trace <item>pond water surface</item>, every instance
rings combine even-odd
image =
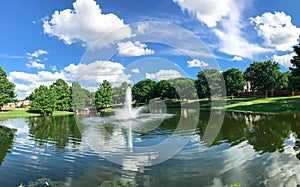
[[[210,114],[210,112],[201,112],[198,124],[194,129],[186,129],[181,134],[176,131],[180,110],[172,109],[167,112],[173,114],[164,119],[161,125],[148,130],[128,133],[128,129],[115,125],[111,116],[103,116],[99,118],[83,116],[76,119],[73,115],[69,116],[42,118],[35,117],[23,119],[11,119],[0,121],[0,187],[17,186],[21,184],[35,186],[96,186],[106,181],[112,180],[119,181],[130,181],[140,186],[152,186],[157,187],[164,186],[181,187],[224,186],[232,184],[243,186],[295,186],[300,185],[300,113],[290,114],[264,115],[227,112],[221,129],[211,145],[207,146],[201,139],[205,131]],[[97,146],[108,155],[112,155],[119,151],[127,148],[144,147],[154,145],[167,139],[172,143],[172,138],[177,139],[189,137],[189,141],[175,156],[161,163],[152,166],[145,161],[135,160],[135,156],[120,165],[106,160],[93,146],[90,139],[95,137],[95,131],[85,127],[95,124],[98,139],[94,140]],[[193,109],[183,109],[186,115],[192,115]],[[174,132],[178,136],[171,136]]]

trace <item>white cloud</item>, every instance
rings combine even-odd
[[[187,61],[188,65],[189,68],[194,67],[205,67],[209,65],[209,64],[203,61],[196,59],[192,59],[194,60]]]
[[[296,43],[297,45],[297,40],[300,34],[300,28],[297,28],[291,21],[291,17],[283,12],[276,12],[273,14],[269,12],[266,12],[260,16],[254,17],[256,18],[251,18],[251,22],[255,24],[258,35],[263,37],[265,41],[265,45],[269,47],[273,47],[280,51],[285,51],[292,50],[292,45],[293,47]]]
[[[244,35],[241,29],[244,27],[245,23],[242,22],[241,15],[245,5],[240,2],[239,1],[239,4],[236,2],[231,4],[231,10],[227,18],[223,20],[222,19],[221,26],[222,24],[222,29],[214,29],[215,34],[216,34],[220,41],[219,50],[224,53],[231,55],[238,56],[245,58],[253,58],[253,56],[260,54],[267,53],[265,52],[270,52],[273,50],[266,48],[264,48],[254,43],[249,42],[243,35]]]
[[[291,62],[289,61],[296,55],[294,52],[292,53],[280,56],[278,55],[273,55],[273,57],[272,57],[275,62],[277,62],[281,65],[287,68],[292,66]]]
[[[32,53],[27,52],[26,55],[27,55],[27,59],[28,59],[30,63],[28,63],[25,65],[29,68],[45,69],[45,65],[39,62],[43,61],[41,60],[40,57],[40,56],[48,54],[48,52],[44,50],[39,49],[37,50]],[[47,59],[47,58],[44,58],[43,62],[44,61],[48,60]]]
[[[32,53],[26,53],[26,54],[28,57],[37,58],[42,55],[48,54],[48,52],[44,50],[39,49],[37,50]]]
[[[121,64],[116,62],[106,61],[95,61],[95,62],[88,64],[80,64],[76,65],[72,64],[64,68],[64,71],[70,73],[75,76],[75,78],[85,81],[96,83],[97,82],[102,82],[103,80],[107,80],[113,84],[114,85],[118,85],[122,83],[123,82],[130,82],[129,79],[132,76],[124,73],[125,67]]]
[[[180,6],[182,10],[186,10],[191,14],[195,16],[198,20],[204,23],[209,27],[215,27],[219,21],[220,21],[225,17],[229,15],[231,10],[231,5],[233,1],[234,0],[221,0],[223,1],[215,0],[172,0]]]
[[[159,70],[158,72],[154,73],[146,73],[146,78],[149,79],[156,79],[160,81],[161,80],[166,80],[178,78],[183,77],[180,73],[181,72],[179,72],[175,70]]]
[[[172,0],[179,4],[183,10],[187,10],[193,15],[201,22],[205,23],[208,27],[212,28],[212,30],[219,39],[220,42],[217,47],[219,51],[229,55],[238,56],[245,58],[253,58],[254,54],[255,55],[273,51],[270,49],[264,48],[256,44],[249,42],[244,36],[244,34],[241,29],[244,28],[245,24],[241,19],[243,10],[248,2],[241,1],[235,0],[224,0],[220,1],[216,0]],[[221,26],[216,27],[218,23]]]
[[[38,61],[30,61],[31,63],[30,64],[26,64],[27,67],[30,68],[45,69],[45,65],[41,63],[38,63]]]
[[[119,43],[117,44],[118,46],[119,55],[124,56],[138,56],[154,54],[154,51],[150,49],[148,49],[146,44],[143,44],[137,41],[134,43],[130,41],[123,43]]]
[[[233,61],[242,61],[243,59],[243,58],[239,56],[235,56],[230,60]]]
[[[140,70],[136,68],[135,68],[131,70],[131,72],[136,73],[140,73]]]
[[[57,67],[54,65],[50,67],[52,71],[57,71]]]
[[[89,64],[82,64],[74,65],[76,64],[71,64],[63,68],[63,70],[59,72],[39,71],[36,73],[32,73],[20,72],[14,71],[9,73],[9,80],[16,84],[16,91],[19,96],[25,96],[31,93],[33,90],[41,85],[45,85],[49,86],[56,80],[60,78],[64,80],[69,83],[77,80],[82,81],[86,83],[91,83],[86,86],[94,85],[98,82],[103,82],[103,80],[108,80],[114,85],[119,85],[123,82],[132,82],[128,79],[132,76],[129,74],[125,74],[124,70],[125,70],[124,66],[120,63],[107,61],[96,61]],[[85,85],[82,86],[86,87]]]
[[[92,43],[98,39],[115,30],[121,28],[123,28],[122,32],[120,32],[108,35],[105,37],[107,41],[101,41],[98,46],[103,46],[115,41],[123,39],[131,36],[131,30],[129,26],[125,25],[122,19],[112,13],[107,14],[103,14],[101,8],[97,4],[95,0],[76,0],[73,4],[73,10],[67,9],[60,11],[55,11],[50,20],[45,17],[43,26],[44,30],[44,33],[48,34],[51,36],[57,36],[61,40],[62,40],[69,45],[75,43],[79,41],[84,45],[91,46]]]

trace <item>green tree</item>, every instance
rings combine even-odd
[[[72,108],[71,105],[71,91],[67,83],[62,79],[57,79],[50,87],[54,89],[56,96],[56,109],[64,111],[69,110]]]
[[[290,72],[279,72],[278,78],[276,82],[276,86],[275,89],[289,89],[290,87],[290,80],[291,76]]]
[[[126,89],[130,86],[130,84],[126,82],[124,82],[120,85],[122,86],[117,87],[113,87],[112,90],[112,99],[115,104],[123,103],[124,102]]]
[[[151,99],[154,98],[154,87],[156,83],[155,81],[148,79],[144,80],[142,80],[138,82],[134,85],[132,89],[132,93],[133,99],[140,103],[143,102],[147,102]]]
[[[177,98],[181,98],[179,99],[183,100],[185,99],[188,100],[199,98],[197,96],[197,92],[195,86],[195,81],[193,79],[187,78],[177,78],[173,80],[172,81],[172,87],[174,87],[178,95]]]
[[[292,67],[290,67],[291,73],[291,85],[293,89],[299,91],[300,89],[300,42],[299,44],[293,47],[296,54],[291,60]]]
[[[265,96],[267,99],[267,92],[273,90],[278,86],[276,82],[279,80],[280,72],[278,63],[270,61],[266,61],[264,62],[254,62],[248,67],[244,73],[245,79],[250,82],[251,86],[251,89],[265,92]]]
[[[44,115],[48,115],[53,113],[56,107],[56,97],[55,92],[53,88],[48,88],[47,86],[43,85],[41,85],[41,86],[33,91],[30,96],[31,101],[30,102],[31,110],[39,113]]]
[[[99,87],[95,94],[95,101],[96,107],[100,107],[101,108],[105,107],[106,108],[110,105],[112,104],[112,87],[111,83],[106,80],[105,79]]]
[[[239,91],[243,90],[243,89],[246,84],[246,82],[243,75],[243,72],[236,68],[231,68],[223,72],[223,75],[225,83],[227,95],[230,95],[231,97],[232,100],[233,98],[233,94],[238,92]]]
[[[78,82],[73,82],[71,87],[72,93],[72,105],[73,111],[78,112],[83,111],[85,109],[86,105],[87,96],[85,91]]]
[[[157,82],[154,87],[154,96],[157,97],[161,98],[162,99],[171,99],[176,98],[178,97],[175,89],[172,85],[171,81],[166,80],[162,80],[158,82]]]
[[[196,81],[195,82],[198,94],[199,97],[202,98],[208,97],[209,99],[212,97],[221,96],[223,92],[224,88],[223,79],[222,74],[216,69],[205,69],[199,72],[198,72]]]
[[[5,72],[1,66],[0,67],[0,111],[2,106],[10,102],[13,102],[15,100],[16,96],[15,91],[14,92],[15,85],[13,83],[8,80],[6,72]]]

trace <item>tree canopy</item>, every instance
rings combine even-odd
[[[148,79],[144,80],[142,80],[138,82],[134,85],[132,89],[132,93],[133,99],[137,101],[138,102],[147,102],[151,99],[154,98],[154,87],[156,83],[155,81]]]
[[[14,89],[15,87],[14,83],[10,82],[7,77],[7,75],[3,68],[0,65],[0,111],[2,106],[10,102],[13,102],[15,100],[16,96]]]
[[[243,73],[242,71],[236,68],[231,68],[223,72],[223,75],[225,83],[227,95],[233,96],[233,94],[239,92],[237,91],[242,91],[244,87],[246,84],[246,82],[244,78]]]
[[[86,106],[86,102],[85,102],[87,99],[86,91],[81,86],[78,82],[73,82],[71,87],[72,93],[72,105],[73,111],[79,112],[84,110]]]
[[[112,87],[111,83],[106,80],[105,79],[99,87],[95,94],[95,101],[96,107],[100,107],[101,108],[105,107],[106,108],[112,104]]]
[[[158,82],[157,82],[154,87],[153,89],[155,90],[154,93],[154,97],[158,97],[162,99],[171,99],[178,98],[178,97],[177,93],[170,80],[162,80]]]
[[[176,97],[176,98],[180,98],[182,100],[187,99],[185,100],[189,100],[193,99],[198,98],[197,96],[197,92],[195,86],[195,81],[193,79],[187,78],[177,78],[172,81],[172,87],[174,87],[176,92],[177,92]]]
[[[53,113],[56,107],[56,96],[55,92],[53,88],[48,88],[47,86],[43,85],[39,86],[41,87],[35,89],[31,94],[30,96],[31,102],[30,101],[31,110],[38,112],[44,115],[48,115]]]
[[[244,73],[245,79],[251,83],[251,86],[252,90],[264,91],[265,93],[265,97],[267,97],[267,91],[271,91],[275,89],[277,85],[277,83],[275,83],[279,80],[280,74],[279,67],[278,63],[270,61],[266,61],[264,62],[254,62],[248,67]]]
[[[112,99],[114,104],[116,104],[123,103],[125,98],[125,96],[126,88],[130,86],[130,84],[126,82],[124,82],[120,85],[122,86],[117,87],[113,87],[112,90]]]
[[[296,54],[291,60],[292,67],[290,67],[292,79],[291,77],[291,84],[293,89],[299,91],[300,89],[300,42],[298,45],[294,46],[294,51]]]
[[[56,109],[58,110],[62,110],[66,111],[67,110],[71,110],[71,90],[67,83],[62,79],[57,79],[50,87],[54,89],[56,96]]]
[[[222,74],[216,69],[205,69],[199,72],[198,72],[196,81],[195,82],[197,88],[198,96],[201,98],[208,97],[208,98],[222,95],[223,90],[224,90],[222,82],[223,81]]]

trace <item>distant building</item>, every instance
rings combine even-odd
[[[18,108],[23,108],[27,109],[30,108],[30,101],[28,100],[22,100],[24,101],[19,101],[15,103],[9,103],[1,107],[1,110],[12,110]]]
[[[16,104],[14,103],[9,103],[1,107],[1,110],[11,110],[16,108]]]
[[[246,84],[244,87],[244,92],[251,92],[252,91],[251,88],[251,84],[248,80]]]

